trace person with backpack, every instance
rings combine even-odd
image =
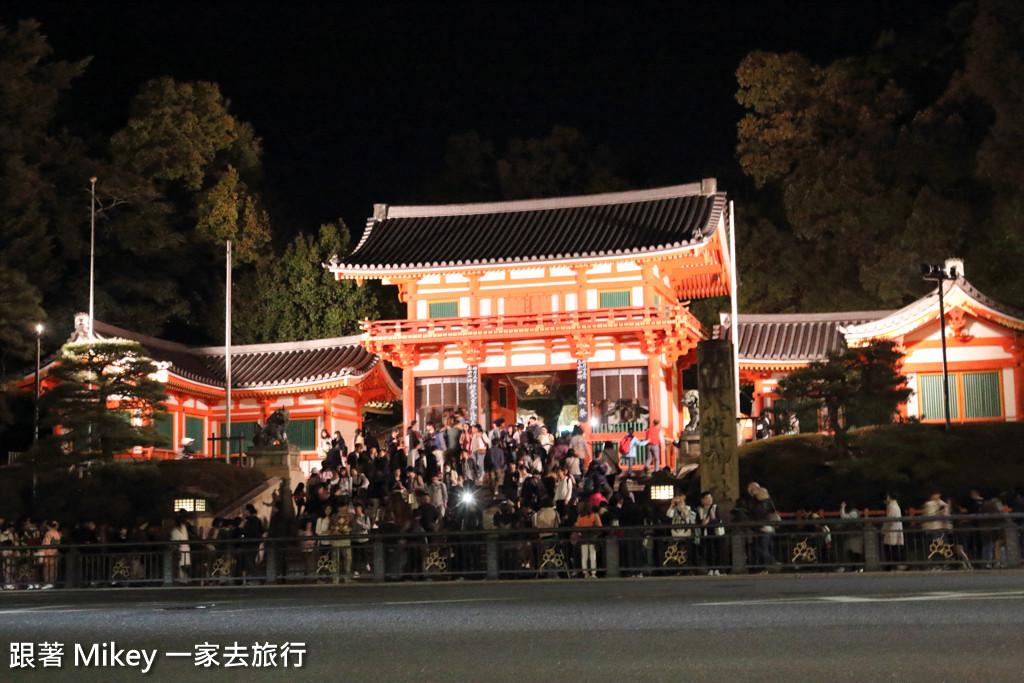
[[[635,464],[639,454],[639,447],[648,445],[648,441],[637,438],[631,429],[620,439],[618,451],[620,456],[620,460],[625,460],[627,464],[627,479],[632,478],[634,464]]]

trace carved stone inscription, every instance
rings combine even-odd
[[[712,492],[716,501],[725,509],[731,509],[740,492],[739,483],[737,443],[737,429],[732,367],[732,343],[727,340],[709,340],[698,343],[698,376],[700,427],[700,470],[701,488]]]

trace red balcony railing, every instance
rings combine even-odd
[[[644,306],[640,307],[607,308],[581,311],[548,312],[527,314],[399,320],[366,321],[361,324],[366,338],[375,340],[450,337],[457,338],[504,336],[543,336],[576,331],[602,333],[672,327],[676,327],[697,337],[704,337],[701,325],[684,307]]]

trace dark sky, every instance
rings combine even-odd
[[[295,1],[206,2],[7,0],[0,12],[5,20],[36,17],[60,59],[95,57],[84,78],[74,85],[74,111],[90,126],[109,133],[124,125],[130,99],[144,81],[159,76],[218,82],[238,118],[251,122],[264,143],[268,186],[293,229],[314,230],[319,223],[342,217],[357,234],[375,202],[401,203],[428,172],[439,169],[448,135],[474,129],[499,144],[509,138],[545,135],[555,123],[578,127],[591,141],[629,155],[650,184],[691,183],[732,163],[739,109],[734,100],[736,65],[750,50],[798,51],[820,62],[867,49],[885,28],[904,36],[946,12],[949,0],[768,0],[573,2],[562,1],[446,2],[317,2]]]

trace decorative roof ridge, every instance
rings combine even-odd
[[[863,335],[897,327],[926,312],[937,311],[938,305],[938,285],[920,298],[882,318],[864,323],[845,326],[842,331],[847,335]],[[962,277],[941,282],[945,297],[949,296],[958,289],[965,297],[1006,317],[1024,322],[1024,312],[996,301],[984,294]],[[948,308],[949,303],[948,298],[946,302]]]
[[[315,350],[345,346],[359,346],[362,338],[361,334],[343,337],[286,342],[240,345],[231,345],[232,355],[244,354],[271,353],[295,351]],[[209,347],[183,347],[197,356],[220,356],[224,355],[225,346],[211,346]]]
[[[485,214],[572,208],[639,202],[690,196],[718,194],[716,180],[712,178],[693,183],[649,189],[547,198],[459,204],[429,205],[385,206],[383,216],[376,216],[370,220],[378,221],[388,219]]]
[[[964,278],[960,277],[956,282],[966,295],[974,299],[979,303],[1009,317],[1024,320],[1024,311],[1003,303],[997,301],[982,292]]]

